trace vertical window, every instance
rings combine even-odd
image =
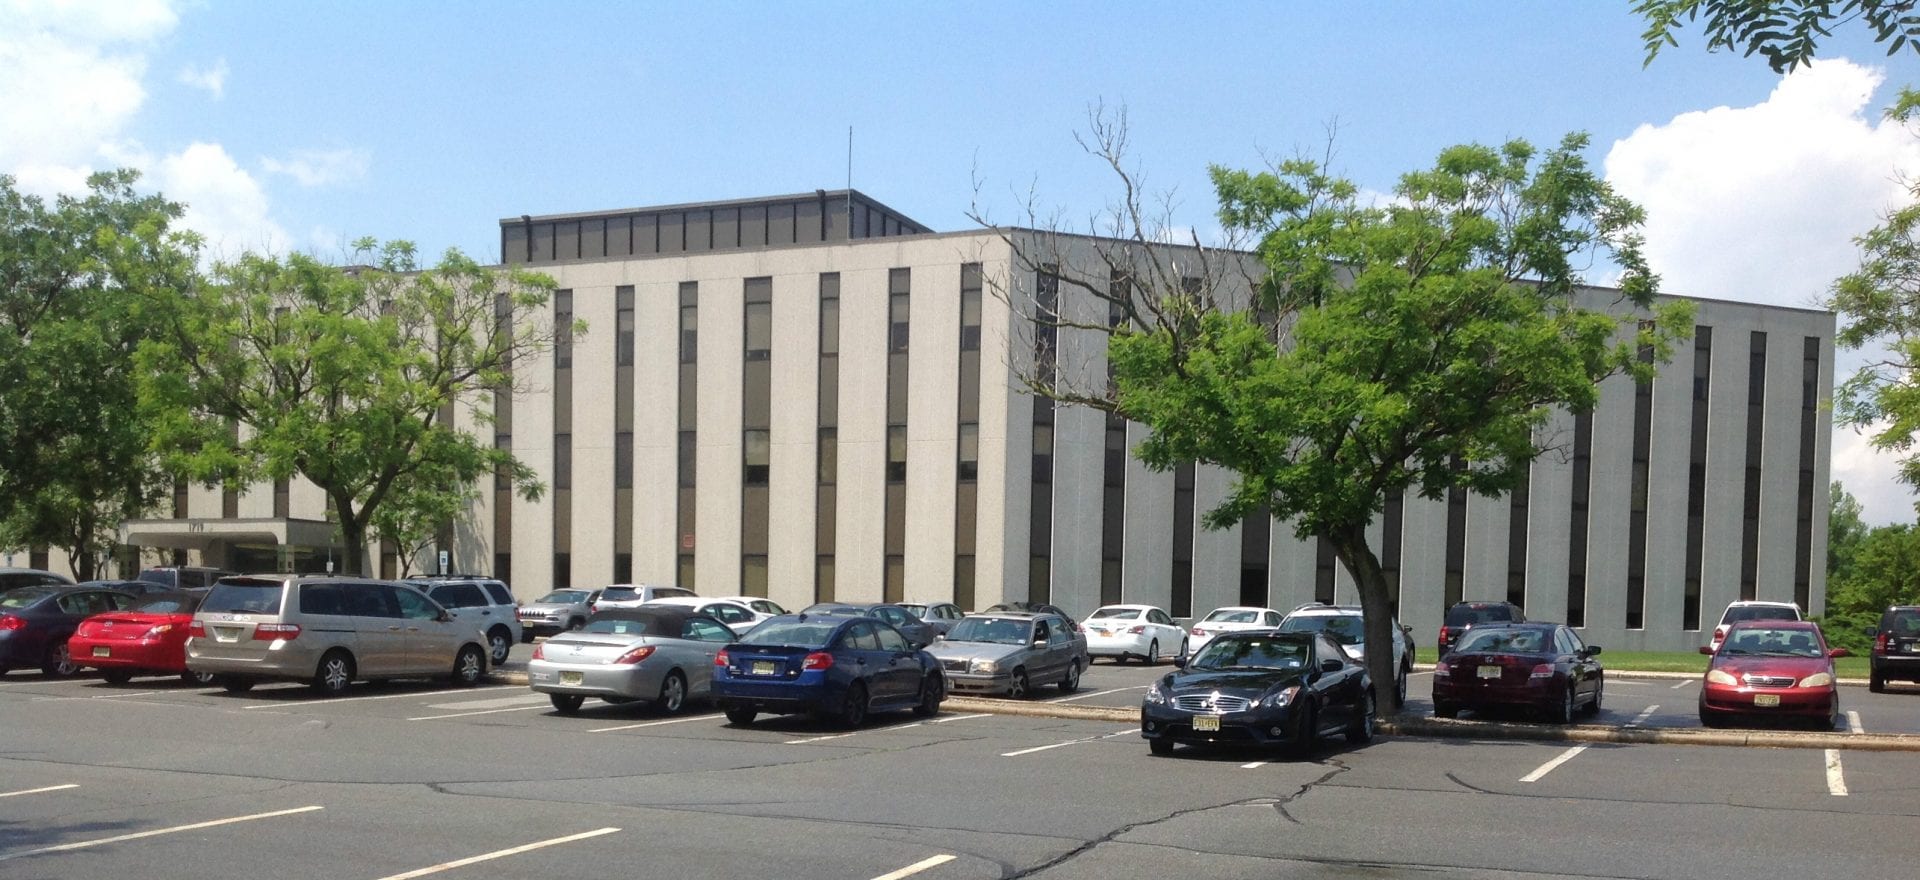
[[[1241,545],[1239,605],[1265,608],[1269,603],[1268,560],[1272,520],[1268,505],[1262,504],[1243,519],[1241,533]]]
[[[687,364],[696,362],[697,354],[697,305],[694,300],[695,292],[693,283],[682,283],[681,288],[681,300],[679,326],[680,363]]]
[[[1195,518],[1195,463],[1187,462],[1174,467],[1174,499],[1170,586],[1170,613],[1176,617],[1192,617],[1193,545]]]
[[[697,364],[698,282],[681,282],[678,287],[680,364],[678,412],[678,488],[676,498],[676,525],[678,537],[678,555],[676,560],[677,586],[695,590],[695,570],[697,490],[697,423],[698,401]]]
[[[614,380],[614,473],[612,550],[616,583],[630,583],[634,545],[633,444],[635,398],[635,288],[630,285],[616,286],[617,332],[616,336]],[[630,251],[627,242],[629,222],[621,220],[618,231],[621,249]]]
[[[1463,488],[1456,486],[1447,490],[1446,548],[1445,552],[1443,592],[1443,608],[1462,601],[1464,593],[1464,564],[1467,522],[1467,491]],[[1452,470],[1458,471],[1464,468],[1463,463],[1456,459],[1450,465]]]
[[[1683,629],[1693,631],[1701,630],[1701,601],[1704,513],[1706,489],[1707,449],[1713,327],[1696,325],[1691,412],[1686,548],[1683,610]]]
[[[818,484],[830,486],[837,482],[837,428],[821,428],[818,434]]]
[[[1324,537],[1319,537],[1316,542],[1315,555],[1315,601],[1325,604],[1331,604],[1335,601],[1336,585],[1337,556],[1331,542]]]
[[[678,485],[683,488],[693,488],[697,474],[697,433],[692,431],[681,431],[678,435],[677,451],[678,475]]]
[[[907,476],[907,434],[905,426],[890,426],[887,430],[887,453],[886,478],[888,483],[903,483]]]
[[[745,357],[750,361],[769,359],[771,355],[772,334],[771,278],[755,278],[745,281]]]
[[[1767,363],[1767,333],[1753,330],[1750,334],[1750,346],[1743,502],[1742,555],[1740,578],[1740,599],[1753,600],[1757,595],[1757,575],[1761,496],[1761,478],[1763,443],[1766,425],[1765,400],[1765,386]]]
[[[509,466],[502,465],[495,471],[495,492],[511,491],[513,486],[513,472]],[[494,447],[499,450],[510,450],[512,445],[511,435],[504,433],[496,433]]]
[[[976,481],[978,476],[979,444],[978,424],[974,423],[962,423],[958,430],[958,468],[957,479],[964,481]]]
[[[1796,552],[1794,574],[1795,601],[1803,608],[1809,608],[1813,559],[1812,546],[1812,527],[1814,516],[1815,460],[1816,434],[1818,423],[1820,356],[1821,341],[1816,337],[1803,337],[1802,384],[1799,435],[1799,466],[1796,511]]]
[[[630,432],[619,432],[615,434],[614,465],[615,489],[633,489],[633,442],[634,434]]]
[[[890,271],[889,318],[889,352],[906,352],[909,342],[910,294],[910,269],[894,269]]]
[[[1583,627],[1586,602],[1586,578],[1588,547],[1589,502],[1591,483],[1591,453],[1593,425],[1591,412],[1575,415],[1574,457],[1572,462],[1571,513],[1566,622],[1569,626]]]
[[[1643,629],[1645,625],[1645,585],[1647,545],[1648,498],[1650,474],[1651,425],[1654,395],[1653,380],[1636,384],[1633,426],[1631,488],[1628,544],[1626,605],[1624,625],[1629,629]],[[1651,346],[1642,346],[1636,355],[1641,363],[1651,365],[1654,359]],[[1642,322],[1641,330],[1650,329],[1650,322]]]
[[[979,264],[967,264],[962,267],[961,308],[960,317],[960,347],[962,351],[979,351],[981,345],[982,298],[981,269]]]
[[[837,471],[838,361],[839,341],[839,274],[825,273],[818,278],[819,311],[818,354],[818,424],[816,452],[816,565],[814,595],[816,602],[832,601],[835,593],[835,570],[837,499],[836,489]]]
[[[555,317],[554,322],[554,368],[560,370],[570,369],[572,365],[572,333],[574,320],[573,295],[571,290],[557,290],[554,296]]]
[[[1104,442],[1101,534],[1101,604],[1115,604],[1123,601],[1123,556],[1125,539],[1126,421],[1112,413],[1106,415]]]
[[[888,287],[890,328],[888,341],[886,417],[887,421],[886,476],[883,547],[886,558],[883,598],[892,603],[904,598],[905,517],[908,440],[909,357],[907,351],[909,336],[909,298],[911,294],[911,270],[906,268],[894,268],[889,271]]]
[[[1032,398],[1032,467],[1030,495],[1030,532],[1029,599],[1036,602],[1047,601],[1051,598],[1052,492],[1054,403],[1049,398],[1037,395]],[[1057,266],[1043,264],[1035,274],[1034,361],[1035,380],[1043,386],[1052,385],[1054,377],[1058,285]]]
[[[770,461],[770,432],[766,430],[749,430],[744,432],[743,444],[744,466],[743,480],[746,486],[767,486],[769,481]]]
[[[1507,601],[1524,609],[1526,596],[1530,489],[1530,469],[1521,474],[1520,481],[1510,496],[1508,563],[1506,595]]]
[[[572,465],[571,434],[556,434],[554,453],[554,489],[565,490],[571,488]]]
[[[770,515],[770,474],[772,367],[772,281],[769,277],[747,278],[742,289],[745,314],[742,384],[742,494],[741,517],[742,588],[746,595],[766,596],[766,558],[769,551]]]
[[[633,302],[634,288],[630,286],[622,286],[617,289],[618,305],[616,327],[616,366],[633,367],[635,355],[635,314]]]

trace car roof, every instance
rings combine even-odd
[[[1771,600],[1737,600],[1729,603],[1729,607],[1771,607],[1790,608],[1797,611],[1799,607],[1797,603]]]
[[[1140,610],[1160,610],[1159,606],[1143,604],[1108,604],[1100,606],[1094,610],[1117,609]]]
[[[1734,622],[1730,627],[1729,631],[1741,629],[1774,629],[1819,630],[1818,624],[1812,621],[1802,620],[1746,620]]]
[[[1303,616],[1364,615],[1363,609],[1357,606],[1313,604],[1295,608],[1288,616],[1299,615]]]
[[[1062,616],[1052,612],[1004,611],[996,612],[980,612],[970,613],[965,617],[974,618],[999,619],[1030,621],[1044,617],[1057,618]]]

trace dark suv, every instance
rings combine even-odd
[[[1867,631],[1874,640],[1870,655],[1870,691],[1877,693],[1884,692],[1886,683],[1890,679],[1920,683],[1920,605],[1891,606],[1883,612],[1878,626]]]
[[[1440,657],[1448,654],[1461,633],[1472,625],[1486,623],[1526,622],[1525,617],[1520,607],[1508,602],[1471,601],[1457,603],[1448,608],[1438,635],[1438,650]]]

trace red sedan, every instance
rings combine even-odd
[[[1790,718],[1809,721],[1818,729],[1832,729],[1840,719],[1839,694],[1832,659],[1849,654],[1845,649],[1829,649],[1818,624],[1808,621],[1765,620],[1734,623],[1709,663],[1697,711],[1704,727],[1724,727],[1734,716]]]
[[[205,591],[156,593],[143,596],[128,609],[94,615],[82,621],[68,643],[71,657],[77,665],[101,669],[106,682],[123,684],[136,675],[177,675],[192,683],[208,683],[212,676],[188,672],[185,665],[185,644],[193,615],[205,595]]]
[[[1541,711],[1549,720],[1567,725],[1578,711],[1600,714],[1606,673],[1596,656],[1602,652],[1600,646],[1587,646],[1571,628],[1557,623],[1478,623],[1461,633],[1452,651],[1435,663],[1432,697],[1435,716],[1453,718],[1462,708],[1478,711],[1499,707],[1524,707]]]

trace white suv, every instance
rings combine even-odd
[[[1702,654],[1712,654],[1717,651],[1733,623],[1751,620],[1781,620],[1798,621],[1804,619],[1797,604],[1787,602],[1740,600],[1728,604],[1719,623],[1714,630],[1709,644],[1701,649]]]
[[[1343,648],[1356,662],[1365,663],[1365,631],[1363,610],[1357,606],[1335,606],[1318,603],[1308,603],[1297,607],[1282,620],[1279,627],[1279,632],[1305,632],[1324,633]],[[1398,620],[1390,621],[1394,662],[1396,670],[1395,689],[1399,703],[1405,705],[1408,679],[1414,659],[1411,640]]]
[[[599,596],[591,605],[593,612],[613,608],[632,608],[660,599],[672,597],[692,597],[696,595],[693,591],[677,587],[637,584],[623,584],[604,587]]]
[[[456,620],[486,632],[489,648],[489,666],[497,668],[506,661],[511,648],[523,639],[523,627],[518,614],[518,604],[508,586],[496,579],[453,575],[432,575],[413,578],[406,581],[446,608]]]

